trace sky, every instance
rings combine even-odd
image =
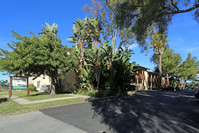
[[[62,44],[71,47],[75,44],[70,44],[66,39],[72,35],[72,25],[76,20],[77,18],[82,19],[87,15],[80,10],[86,4],[90,4],[92,0],[55,0],[57,1],[49,0],[2,0],[0,6],[0,48],[7,49],[6,43],[10,43],[16,40],[12,36],[11,29],[18,33],[22,35],[30,36],[28,33],[29,30],[36,34],[41,32],[42,27],[46,22],[51,25],[54,23],[58,24],[58,37],[62,37]],[[187,13],[179,14],[174,16],[172,22],[169,26],[168,38],[169,42],[169,47],[173,49],[176,53],[180,53],[184,61],[189,53],[198,58],[199,58],[199,24],[195,21],[194,21],[192,16],[192,12]],[[147,55],[144,55],[147,53],[142,53],[139,47],[135,44],[130,47],[135,51],[130,60],[135,62],[140,65],[149,68],[152,70],[156,66],[150,60],[153,53],[151,49]],[[9,75],[4,76],[0,71],[0,80],[9,80]]]

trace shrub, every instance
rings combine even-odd
[[[37,91],[35,86],[33,85],[35,84],[29,84],[29,86],[28,86],[30,91]]]
[[[87,91],[84,92],[83,90],[80,90],[76,93],[78,94],[85,95],[93,97],[106,97],[107,96],[107,92],[105,91],[99,90],[98,92],[97,90]]]

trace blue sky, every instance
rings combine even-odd
[[[7,1],[1,1],[0,9],[1,15],[0,14],[1,19],[0,24],[0,48],[7,49],[6,43],[10,43],[15,40],[12,36],[11,30],[13,30],[20,34],[29,36],[28,31],[29,30],[35,33],[41,32],[42,25],[43,25],[47,22],[52,25],[54,22],[59,25],[58,28],[58,36],[62,38],[62,44],[67,45],[71,48],[73,44],[69,44],[66,40],[72,33],[72,23],[76,21],[76,18],[83,19],[87,15],[83,13],[80,8],[86,4],[90,4],[92,2],[89,0],[74,0],[70,1],[66,0],[55,0],[57,1],[49,0],[11,0]],[[169,27],[169,32],[168,36],[170,49],[171,47],[176,53],[180,53],[184,61],[189,53],[199,58],[199,24],[193,20],[192,13],[185,13],[174,16],[172,23]],[[140,65],[153,69],[155,65],[149,61],[153,53],[152,49],[145,57],[145,53],[140,53],[140,48],[135,45],[136,46],[132,46],[135,54],[131,56],[131,61],[135,61]],[[4,76],[0,74],[0,80],[10,79],[8,76]]]

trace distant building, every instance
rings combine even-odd
[[[157,73],[155,73],[147,70],[149,70],[149,68],[147,68],[140,66],[135,66],[136,70],[137,70],[135,75],[135,79],[134,79],[132,84],[135,85],[137,91],[138,90],[153,90],[158,89],[159,74]],[[168,78],[167,80],[165,76],[160,77],[162,78],[161,82],[162,82],[161,84],[163,88],[167,87],[169,83]]]

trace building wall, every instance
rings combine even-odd
[[[61,90],[64,92],[72,92],[76,91],[76,87],[77,79],[76,81],[77,77],[76,74],[73,70],[69,70],[65,75],[65,78],[61,80]],[[42,91],[49,90],[51,86],[51,78],[50,80],[49,76],[46,76],[42,75],[33,80],[34,77],[29,77],[29,84],[34,84],[34,85],[37,89],[38,91]]]
[[[137,90],[147,90],[158,89],[158,77],[159,77],[157,73],[155,73],[147,71],[147,68],[146,68],[139,66],[137,68],[137,74],[135,78],[137,80],[134,80],[132,84],[135,85]],[[169,81],[168,80],[167,82],[165,77],[162,77],[162,86],[164,89],[167,85],[168,83],[169,85]]]
[[[50,89],[51,81],[49,77],[44,75],[40,75],[40,76],[33,80],[34,77],[29,77],[29,84],[34,84],[34,85],[37,89],[39,91],[44,91]]]
[[[34,84],[34,80],[32,79],[35,77],[29,77],[28,80],[29,84]]]
[[[148,90],[149,89],[148,80],[148,72],[146,71],[144,71],[145,80],[144,81],[144,87],[145,85],[144,90]]]

